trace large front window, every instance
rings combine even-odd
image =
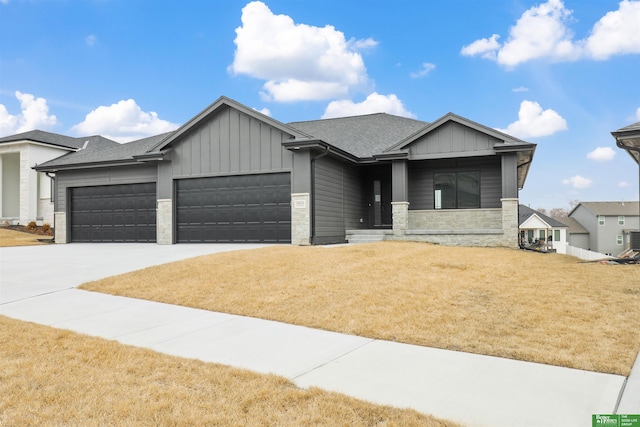
[[[480,173],[477,171],[468,171],[464,172],[460,172],[438,173],[434,174],[434,189],[435,209],[477,208],[480,208]]]

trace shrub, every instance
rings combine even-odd
[[[44,223],[42,226],[42,230],[45,234],[49,234],[51,230],[51,228],[49,224],[48,223]]]
[[[31,221],[27,224],[26,228],[30,230],[35,230],[37,227],[37,225],[35,221]]]

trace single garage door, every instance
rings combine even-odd
[[[278,243],[291,241],[290,174],[286,173],[182,179],[176,181],[177,231],[177,239],[178,243],[193,242],[241,243],[246,242]]]
[[[71,242],[156,242],[156,183],[142,183],[140,184],[131,184],[70,188],[71,220]]]

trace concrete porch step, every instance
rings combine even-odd
[[[393,231],[389,229],[372,229],[368,230],[346,230],[346,240],[350,243],[367,243],[381,241],[385,240],[385,236],[393,234]]]

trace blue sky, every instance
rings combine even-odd
[[[525,0],[417,0],[413,1],[349,0],[182,1],[146,0],[0,0],[0,136],[36,128],[72,136],[100,134],[123,142],[175,129],[223,94],[285,123],[382,111],[432,122],[449,111],[538,145],[525,187],[520,194],[521,202],[536,208],[568,208],[570,201],[638,200],[638,167],[625,152],[617,148],[610,132],[640,120],[640,0],[549,0],[545,2]]]

